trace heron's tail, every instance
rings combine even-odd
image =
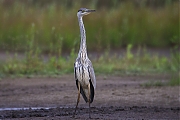
[[[81,85],[80,87],[80,92],[82,95],[86,103],[88,102],[88,89],[83,89]],[[94,88],[92,84],[91,80],[89,80],[90,84],[90,103],[92,103],[94,99]],[[78,88],[78,80],[76,80],[76,84]]]

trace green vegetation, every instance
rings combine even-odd
[[[180,87],[180,76],[178,74],[178,77],[171,77],[173,78],[169,81],[168,85],[174,86],[179,85]]]
[[[10,4],[5,4],[5,0],[1,0],[0,3],[0,16],[1,20],[0,25],[0,50],[7,52],[14,52],[15,56],[12,58],[5,61],[0,61],[0,78],[10,76],[26,76],[28,77],[38,75],[54,76],[67,73],[73,73],[73,66],[79,47],[80,40],[79,39],[79,28],[76,13],[79,8],[84,5],[88,8],[93,8],[98,11],[88,16],[84,17],[84,21],[87,33],[87,39],[88,51],[96,51],[104,53],[99,57],[95,58],[91,57],[96,74],[120,74],[131,75],[148,74],[165,73],[172,74],[172,79],[168,85],[179,85],[179,77],[178,73],[180,72],[179,60],[180,56],[179,53],[173,51],[178,51],[179,43],[179,30],[178,26],[179,22],[179,4],[177,0],[171,0],[174,2],[168,2],[169,0],[161,0],[166,2],[158,7],[144,4],[146,2],[137,5],[130,1],[126,2],[119,2],[115,0],[112,2],[105,0],[98,2],[94,0],[85,4],[82,2],[73,1],[54,0],[55,2],[48,3],[48,1],[44,1],[45,5],[33,0],[29,0],[31,4],[18,0]],[[160,48],[165,47],[172,50],[173,55],[168,58],[164,56],[160,57],[157,55],[151,55],[146,52],[146,47],[151,47]],[[122,47],[126,49],[126,54],[122,57],[115,54],[111,55],[110,51],[120,49]],[[25,53],[25,58],[20,60],[18,57],[19,52]],[[42,55],[46,54],[49,58],[46,62],[42,56]],[[136,47],[139,50],[134,54],[131,50]],[[150,85],[161,86],[161,83],[156,82]],[[61,56],[63,52],[70,53],[65,57]],[[107,5],[105,6],[101,5],[102,3]],[[64,4],[60,3],[63,1]]]
[[[148,87],[157,86],[158,87],[166,85],[165,84],[165,83],[158,81],[154,82],[148,82],[141,85],[141,86]]]
[[[178,59],[179,61],[180,56],[178,53],[174,55],[173,54],[173,58],[159,57],[156,55],[151,55],[147,53],[145,48],[142,49],[140,46],[137,52],[138,53],[132,54],[132,48],[131,50],[132,45],[128,45],[127,48],[125,56],[121,57],[116,55],[117,54],[112,55],[107,51],[99,57],[97,58],[92,58],[92,60],[96,74],[109,74],[116,75],[114,74],[129,75],[135,75],[158,74],[168,74],[172,75],[172,80],[167,84],[170,85],[180,85],[179,82],[180,82],[178,73],[179,71],[179,64]],[[28,76],[26,77],[35,76],[57,76],[62,74],[73,73],[73,65],[77,55],[72,49],[70,56],[67,58],[61,56],[57,57],[53,56],[54,55],[49,54],[49,58],[50,59],[45,62],[43,58],[42,56],[41,58],[42,53],[37,49],[38,50],[31,50],[26,53],[26,57],[25,58],[20,60],[17,56],[17,53],[13,58],[1,63],[0,66],[0,77],[15,76]],[[146,86],[161,86],[164,84],[159,82],[151,83],[151,82],[144,85]]]
[[[169,86],[175,86],[179,85],[180,87],[180,81],[179,77],[175,77],[177,78],[173,78],[168,82],[167,83],[159,81],[151,82],[153,81],[146,82],[148,83],[141,84],[141,86],[146,87],[156,87]]]
[[[95,50],[102,51],[107,48],[112,49],[118,49],[131,44],[134,46],[143,45],[150,47],[172,47],[177,44],[179,44],[179,30],[178,26],[179,22],[179,5],[178,1],[170,2],[170,4],[164,5],[160,7],[155,8],[142,5],[138,7],[132,2],[123,2],[118,4],[112,3],[112,7],[109,8],[105,7],[98,7],[99,2],[91,2],[84,6],[91,8],[97,9],[97,12],[85,17],[84,19],[87,35],[88,49],[91,51]],[[72,5],[67,6],[68,2],[61,3],[52,2],[46,5],[34,4],[26,4],[23,2],[18,0],[9,5],[4,5],[2,1],[0,3],[0,16],[1,20],[0,25],[0,49],[7,51],[25,51],[29,49],[29,45],[33,42],[33,49],[37,49],[37,47],[43,52],[52,52],[56,53],[63,52],[68,52],[72,50],[72,48],[76,50],[79,48],[79,28],[76,13],[78,9],[82,6],[82,2],[71,1]]]

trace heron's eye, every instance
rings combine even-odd
[[[85,11],[86,13],[86,9],[79,9],[78,12],[84,13]]]

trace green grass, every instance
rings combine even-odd
[[[151,74],[167,73],[172,75],[172,80],[167,84],[172,85],[179,85],[179,78],[178,74],[180,69],[179,62],[180,54],[176,52],[179,46],[179,30],[178,26],[179,22],[179,16],[178,1],[155,8],[141,5],[138,7],[131,2],[123,2],[120,4],[116,4],[117,1],[113,3],[111,7],[98,7],[98,2],[94,1],[86,3],[85,7],[96,9],[96,12],[84,17],[84,21],[87,34],[87,44],[89,52],[94,51],[104,53],[99,57],[91,59],[93,63],[96,74],[109,74],[113,75],[115,74],[128,75]],[[69,8],[69,1],[64,4],[57,4],[53,2],[45,5],[35,4],[27,4],[17,1],[9,6],[4,5],[2,1],[0,3],[0,16],[1,20],[0,25],[0,50],[8,53],[13,51],[15,55],[14,57],[5,61],[0,61],[0,78],[12,76],[25,76],[29,77],[34,76],[57,76],[63,74],[73,73],[73,66],[79,47],[80,40],[78,23],[76,13],[78,9],[82,6],[81,2],[72,2]],[[171,49],[173,54],[168,58],[164,56],[151,55],[146,52],[146,48],[141,46],[160,48],[164,47]],[[111,55],[110,51],[122,48],[126,48],[125,56]],[[25,53],[25,58],[20,60],[17,56],[19,52]],[[49,60],[45,62],[42,56],[44,54],[48,54]],[[137,53],[133,54],[132,51],[133,48],[138,48]],[[61,56],[64,52],[68,53],[67,57]],[[158,86],[160,83],[153,83],[152,85]]]
[[[146,87],[157,86],[171,85],[170,86],[180,85],[180,76],[178,75],[179,71],[179,62],[180,54],[178,53],[174,54],[169,58],[161,56],[162,57],[160,57],[156,55],[151,55],[147,53],[145,47],[143,50],[140,46],[138,51],[137,49],[137,53],[132,54],[132,46],[130,43],[127,47],[125,56],[122,57],[115,54],[113,55],[108,51],[103,54],[99,57],[94,58],[94,57],[91,58],[94,68],[96,74],[111,75],[141,75],[168,74],[172,76],[171,80],[167,83],[165,84],[158,81],[145,83],[145,84],[141,85]],[[32,49],[28,49],[30,50],[25,53],[25,58],[21,59],[17,58],[18,54],[15,54],[13,58],[10,58],[5,61],[0,62],[0,78],[9,77],[20,77],[24,76],[28,77],[37,76],[58,76],[64,74],[73,74],[73,65],[75,60],[77,56],[77,53],[72,48],[70,55],[66,57],[62,57],[62,56],[55,57],[55,55],[51,54],[49,54],[49,60],[45,61],[44,62],[41,51],[38,49],[34,50]],[[7,55],[8,57],[8,52]]]
[[[146,87],[161,87],[165,85],[165,83],[158,81],[154,82],[149,82],[142,84],[141,85],[141,86]]]
[[[172,86],[176,86],[179,85],[180,87],[180,74],[179,72],[176,76],[176,74],[172,76],[171,80],[168,82],[168,85]]]
[[[170,81],[169,79],[169,81],[165,83],[160,81],[155,81],[153,82],[151,81],[141,84],[141,86],[146,87],[156,87],[169,86],[180,86],[180,76],[178,75],[174,76],[173,75]]]
[[[84,21],[87,33],[87,39],[88,49],[91,51],[102,51],[107,48],[112,49],[118,49],[132,43],[133,46],[145,45],[151,47],[172,47],[175,45],[179,44],[179,30],[178,26],[179,22],[179,6],[178,1],[158,8],[146,7],[141,6],[137,7],[131,2],[123,2],[115,7],[107,8],[97,8],[96,12],[84,17]],[[73,2],[72,7],[67,7],[68,2],[65,4],[61,4],[51,3],[44,6],[36,5],[31,5],[16,1],[13,5],[7,6],[0,2],[0,16],[1,20],[0,25],[0,50],[9,51],[28,51],[30,44],[34,43],[32,47],[35,49],[38,47],[42,52],[52,52],[61,54],[61,52],[69,52],[72,48],[79,49],[79,28],[76,13],[78,9],[82,6],[81,2],[79,3]],[[92,6],[95,10],[98,3],[92,0],[92,3],[88,1],[87,7]]]
[[[133,55],[131,45],[128,45],[127,47],[125,56],[121,57],[116,55],[115,53],[112,57],[112,55],[110,55],[109,51],[106,52],[99,57],[91,59],[93,63],[95,71],[98,74],[122,74],[129,75],[134,74],[134,75],[163,73],[174,74],[174,75],[173,79],[177,78],[175,73],[179,72],[178,60],[180,56],[178,53],[174,54],[172,58],[160,57],[156,55],[149,55],[144,49],[143,51],[141,47],[140,46],[138,52],[134,54]],[[17,76],[38,75],[48,75],[46,76],[65,74],[69,73],[73,73],[73,65],[77,55],[73,48],[69,56],[65,58],[65,57],[60,56],[56,57],[54,55],[50,54],[49,55],[49,60],[45,62],[43,58],[41,57],[42,53],[39,49],[34,50],[30,48],[30,50],[26,52],[25,57],[24,59],[19,59],[15,53],[14,57],[5,61],[0,63],[0,74],[4,76],[13,76],[13,75]],[[141,51],[141,56],[140,54]],[[8,52],[7,55],[8,57]]]

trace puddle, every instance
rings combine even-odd
[[[12,110],[16,111],[21,110],[35,110],[46,109],[47,110],[53,108],[58,108],[56,107],[25,107],[23,108],[0,108],[0,111],[8,111]],[[70,108],[68,107],[57,107],[60,108]]]

